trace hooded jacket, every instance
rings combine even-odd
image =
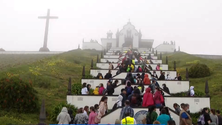
[[[143,102],[142,106],[145,107],[151,106],[154,105],[153,94],[151,93],[151,89],[149,88],[147,88],[145,94],[143,96]]]
[[[60,113],[57,117],[57,121],[59,121],[59,123],[68,124],[69,124],[70,120],[71,122],[70,114],[69,116],[68,111],[66,107],[63,107]]]
[[[161,101],[160,96],[162,96],[161,91],[156,91],[154,94],[154,103],[157,104],[161,104]]]
[[[148,74],[145,74],[144,80],[143,81],[145,85],[150,85],[150,80],[148,76]]]
[[[195,94],[194,90],[194,86],[191,86],[190,89],[190,96],[194,96]]]
[[[99,95],[99,88],[95,88],[95,90],[93,92],[94,95]]]

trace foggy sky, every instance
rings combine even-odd
[[[181,50],[188,53],[201,54],[222,54],[222,0],[0,0],[0,48],[10,51],[38,51],[43,45],[45,22],[43,19],[38,19],[38,16],[45,16],[47,12],[47,8],[51,10],[51,16],[58,16],[59,19],[50,20],[48,42],[48,46],[51,51],[66,51],[77,48],[80,43],[82,46],[82,40],[89,41],[92,39],[101,42],[101,38],[106,38],[106,33],[110,30],[115,34],[118,28],[120,31],[130,18],[130,20],[137,30],[141,30],[143,39],[154,39],[154,43],[153,47],[155,47],[164,41],[176,41],[176,46],[180,46]]]

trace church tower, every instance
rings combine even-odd
[[[118,28],[116,35],[116,47],[119,47],[119,30]]]
[[[111,30],[110,29],[108,33],[107,31],[107,39],[112,39],[113,32],[112,34]]]

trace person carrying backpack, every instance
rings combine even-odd
[[[127,97],[132,93],[133,89],[130,82],[127,82],[127,86],[125,88]]]
[[[69,124],[74,124],[74,119],[73,112],[70,108],[68,111],[69,116],[70,114],[71,122],[70,120]]]
[[[156,112],[156,106],[152,106],[150,107],[149,108],[148,113],[146,117],[146,124],[153,124],[154,120],[155,122],[158,116],[158,114]]]

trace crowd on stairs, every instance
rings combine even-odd
[[[176,125],[176,124],[170,114],[169,108],[165,106],[164,96],[164,92],[170,95],[170,89],[164,84],[160,87],[157,80],[171,80],[169,74],[165,75],[161,70],[160,64],[156,65],[156,70],[160,70],[162,74],[158,77],[154,70],[151,74],[152,67],[147,65],[147,63],[152,63],[152,58],[150,55],[144,59],[141,58],[140,53],[136,52],[128,51],[125,56],[118,65],[115,69],[119,68],[117,74],[120,74],[122,72],[128,72],[128,73],[125,79],[122,83],[125,87],[121,89],[121,91],[117,98],[117,102],[113,105],[112,112],[121,107],[121,112],[119,115],[119,119],[116,119],[115,124],[138,124],[134,118],[134,107],[143,107],[148,108],[148,112],[146,116],[142,121],[143,124],[155,124]],[[99,124],[103,116],[109,112],[108,107],[107,101],[109,95],[113,95],[116,87],[118,86],[119,82],[118,80],[113,81],[111,71],[115,67],[109,62],[108,73],[103,77],[102,73],[98,73],[96,79],[107,79],[107,84],[102,83],[94,89],[93,94],[102,96],[100,102],[91,107],[87,106],[83,108],[79,108],[77,113],[75,117],[73,117],[71,111],[67,111],[67,107],[63,107],[63,109],[56,119],[62,124]],[[198,121],[198,125],[222,125],[222,118],[220,115],[220,111],[218,110],[211,109],[209,114],[207,107],[201,111]],[[176,103],[174,103],[173,106],[175,110],[174,112],[178,114],[180,118],[180,125],[192,125],[192,120],[190,114],[189,108],[189,104],[181,104],[180,106]],[[83,95],[88,95],[91,85],[83,82],[81,93]],[[195,86],[191,86],[188,92],[188,96],[195,96],[194,87]],[[178,76],[173,80],[182,80],[182,79],[179,73]],[[132,72],[137,72],[139,73],[133,76]],[[148,73],[151,75],[151,79],[150,79],[146,73]],[[140,64],[142,66],[135,67],[136,64]],[[158,108],[160,112],[158,115],[156,111]],[[144,88],[146,84],[148,87]],[[120,52],[120,58],[122,55]],[[151,61],[147,61],[148,58]],[[143,74],[139,74],[140,71]],[[136,85],[133,88],[132,85]]]

